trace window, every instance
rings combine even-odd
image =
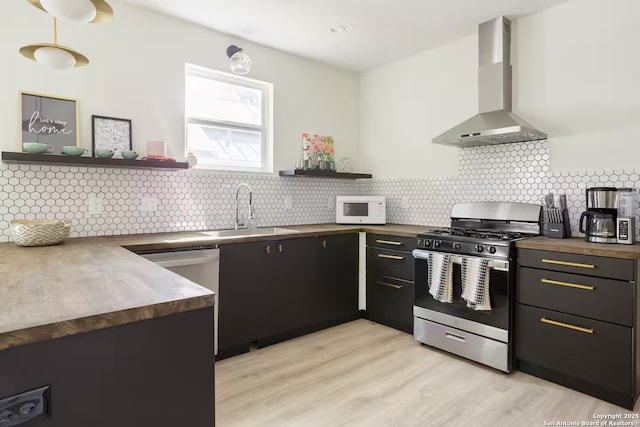
[[[237,76],[187,64],[185,71],[185,111],[186,133],[186,152],[194,154],[198,160],[197,168],[249,172],[273,172],[272,126],[271,103],[273,88],[272,84]]]

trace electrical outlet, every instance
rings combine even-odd
[[[335,209],[335,205],[336,197],[334,196],[329,196],[327,202],[328,209]]]
[[[95,197],[91,197],[89,200],[89,214],[94,215],[98,215],[102,213],[103,211],[103,201],[101,198]]]
[[[37,418],[41,418],[50,415],[50,410],[49,406],[50,398],[50,386],[44,386],[44,387],[8,397],[0,400],[0,426],[5,427],[11,427],[25,424]]]
[[[143,197],[141,200],[140,207],[140,211],[147,212],[153,212],[157,211],[158,205],[158,199],[155,197]]]
[[[284,198],[284,209],[287,210],[291,210],[292,208],[292,196],[290,195],[286,195]]]
[[[409,204],[408,197],[404,196],[401,199],[401,208],[403,209],[407,209],[409,208]]]

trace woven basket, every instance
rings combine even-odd
[[[38,246],[51,245],[63,242],[69,235],[71,227],[71,222],[50,220],[41,221],[23,220],[13,220],[10,224],[12,241],[16,244],[22,246]]]

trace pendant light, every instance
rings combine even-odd
[[[27,58],[54,69],[61,70],[84,66],[89,63],[89,59],[75,50],[58,44],[57,41],[57,21],[54,16],[54,44],[44,43],[25,46],[20,49],[20,53]]]
[[[113,16],[113,10],[109,4],[104,0],[26,0],[32,5],[62,20],[75,23],[99,23],[109,21]]]
[[[235,45],[230,45],[227,49],[227,55],[230,59],[230,67],[232,71],[236,74],[246,74],[250,71],[252,62],[249,56],[242,49]]]

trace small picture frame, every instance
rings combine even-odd
[[[20,91],[19,96],[20,146],[18,151],[23,151],[23,143],[28,142],[36,142],[51,145],[51,154],[61,154],[63,146],[78,146],[79,142],[78,121],[79,123],[77,99]]]
[[[92,115],[92,154],[95,158],[95,151],[98,149],[108,149],[115,152],[118,151],[132,150],[132,121],[129,119]]]

